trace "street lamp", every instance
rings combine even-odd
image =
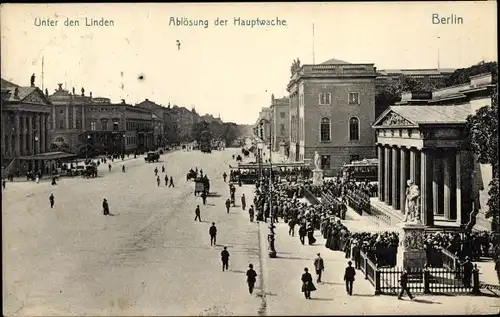
[[[122,159],[122,160],[124,159],[125,151],[125,146],[126,134],[121,135],[123,136],[122,144],[123,144]]]
[[[269,156],[270,167],[269,184],[269,202],[271,213],[271,223],[269,227],[270,231],[268,235],[269,249],[269,255],[271,258],[275,258],[277,254],[275,247],[275,236],[274,227],[275,229],[274,220],[274,215],[272,203],[273,201],[273,177],[272,154],[272,131],[271,122],[266,119],[261,119],[259,123],[260,125],[260,129],[261,139],[264,140],[264,136],[263,129],[265,123],[270,124],[269,131],[269,147],[270,151]],[[263,141],[264,146],[265,148],[265,142]]]
[[[36,153],[36,142],[38,142],[38,138],[36,135],[33,139],[33,149],[32,156],[33,154],[32,168],[36,175],[35,157]],[[37,130],[36,129],[32,131],[36,134]]]
[[[262,161],[261,152],[264,148],[265,147],[265,143],[264,142],[259,140],[257,143],[257,150],[258,148],[257,156],[259,167],[259,182],[262,178]]]
[[[88,150],[89,144],[91,137],[90,135],[87,135],[86,141],[87,141],[85,146],[86,154],[86,162],[88,158]]]

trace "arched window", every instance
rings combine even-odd
[[[322,118],[320,124],[320,141],[322,142],[326,142],[330,141],[330,119],[325,117],[326,118]]]
[[[359,141],[360,138],[359,133],[359,119],[355,117],[352,117],[349,121],[349,139],[352,141]]]

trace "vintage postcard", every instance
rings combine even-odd
[[[192,316],[490,314],[499,313],[500,266],[498,186],[497,9],[496,1],[404,2],[266,3],[156,3],[2,4],[0,8],[1,59],[1,114],[3,315],[7,316]]]

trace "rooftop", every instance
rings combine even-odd
[[[393,111],[411,122],[418,124],[462,124],[466,123],[466,119],[471,113],[470,105],[466,104],[460,104],[462,105],[430,106],[414,105],[404,106],[392,106],[387,110]]]
[[[351,64],[351,63],[344,61],[333,58],[331,59],[330,59],[320,64],[323,65],[332,65],[347,64]]]

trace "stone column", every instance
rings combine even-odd
[[[34,153],[33,150],[33,140],[34,136],[33,131],[34,127],[33,126],[33,116],[31,115],[29,115],[28,120],[28,140],[27,145],[28,151],[27,155],[31,155]]]
[[[410,151],[410,180],[412,180],[416,185],[420,185],[420,155],[419,150],[415,149],[416,148],[411,148]]]
[[[34,138],[36,138],[35,141],[35,153],[38,154],[40,153],[40,149],[41,133],[41,126],[40,121],[41,119],[39,113],[35,114],[35,129],[36,129]]]
[[[46,151],[46,114],[42,114],[41,117],[41,123],[40,142],[40,151],[41,153],[45,153]]]
[[[2,121],[1,128],[1,143],[2,157],[4,157],[8,155],[7,153],[6,142],[6,136],[7,138],[6,131],[7,131],[6,126],[7,125],[6,122],[7,115],[1,117],[1,123]]]
[[[421,205],[421,211],[422,223],[427,226],[434,226],[434,215],[432,207],[432,197],[432,176],[433,154],[430,150],[426,149],[421,149],[421,167],[420,171],[421,176],[420,183]]]
[[[81,109],[82,113],[81,118],[81,127],[82,131],[85,131],[86,130],[85,119],[85,108],[83,104],[82,103]]]
[[[443,192],[443,212],[445,219],[455,219],[456,216],[453,211],[456,210],[456,188],[455,179],[456,175],[455,160],[455,154],[448,152],[444,154],[443,161],[443,181],[444,185]]]
[[[384,178],[385,178],[384,185],[384,202],[389,205],[391,205],[392,201],[391,192],[392,187],[391,182],[391,162],[392,164],[391,155],[391,148],[389,147],[385,147],[384,149],[385,153],[385,157],[384,162],[385,162],[384,173],[385,173]]]
[[[393,209],[398,210],[400,209],[400,192],[399,194],[400,188],[400,149],[397,147],[392,147],[392,169],[391,174],[392,178],[391,183],[392,187],[391,192],[392,190],[392,205]]]
[[[400,156],[400,198],[399,196],[400,204],[400,209],[403,214],[406,212],[406,192],[407,182],[409,178],[409,152],[407,148],[402,147],[401,149]]]
[[[473,204],[472,195],[473,187],[472,185],[474,169],[474,159],[471,152],[467,151],[457,151],[456,156],[456,200],[457,204],[456,211],[456,223],[460,225],[464,225],[468,223],[470,219],[470,215],[473,209]]]
[[[17,110],[15,113],[15,126],[16,124],[15,131],[15,156],[19,156],[21,155],[20,140],[22,133],[21,135],[20,120],[20,114]]]
[[[77,117],[76,110],[76,106],[74,105],[72,105],[73,116],[72,117],[72,124],[71,129],[75,129],[76,127]]]
[[[462,194],[461,183],[461,155],[460,150],[457,150],[456,154],[455,155],[455,165],[456,169],[455,171],[456,175],[455,179],[456,181],[455,185],[456,185],[456,217],[456,222],[459,224],[463,223],[461,217],[462,213],[461,206],[462,208],[461,198]]]
[[[56,120],[56,109],[54,104],[52,107],[52,129],[55,130],[57,129]]]
[[[433,172],[432,176],[433,176],[432,186],[433,198],[433,209],[434,215],[443,215],[443,179],[442,160],[441,153],[436,151],[434,157]]]
[[[65,112],[65,127],[63,128],[68,129],[70,128],[69,123],[69,105],[66,105]]]
[[[20,152],[18,155],[23,157],[26,145],[26,139],[25,141],[26,135],[26,126],[25,117],[24,113],[20,113],[20,119],[19,134]]]
[[[384,150],[383,146],[379,144],[378,146],[377,144],[378,160],[378,197],[379,201],[383,202],[384,200],[384,183],[385,179],[384,169],[385,165],[384,160],[385,156],[384,155]]]

